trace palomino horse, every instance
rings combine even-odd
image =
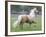
[[[35,13],[39,13],[38,12],[37,8],[33,8],[32,11],[31,9],[29,15],[19,15],[18,20],[13,24],[15,28],[17,25],[21,25],[19,24],[23,25],[23,23],[30,22],[32,22],[34,19],[36,15]]]

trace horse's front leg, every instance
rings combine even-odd
[[[31,22],[36,24],[36,21],[33,21]]]

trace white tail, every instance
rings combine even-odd
[[[17,21],[13,23],[13,26],[15,29],[18,24],[18,21]]]
[[[21,16],[19,16],[17,21],[13,23],[13,27],[16,28],[17,25],[20,24],[21,20]]]

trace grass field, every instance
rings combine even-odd
[[[11,17],[11,28],[10,26],[11,30],[9,31],[13,32],[17,32],[26,31],[38,31],[42,30],[42,25],[41,20],[42,20],[41,16],[38,16],[36,19],[35,17],[35,22],[37,23],[28,24],[30,23],[24,23],[23,28],[21,24],[21,26],[19,25],[15,28],[13,28],[13,24],[16,20],[18,18],[14,16],[16,15],[12,16]]]

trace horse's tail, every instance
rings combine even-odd
[[[16,26],[20,24],[22,18],[20,17],[22,16],[19,16],[17,21],[15,23],[14,21],[13,27],[16,28]]]
[[[13,26],[15,29],[18,24],[18,21],[17,21],[13,23]]]

